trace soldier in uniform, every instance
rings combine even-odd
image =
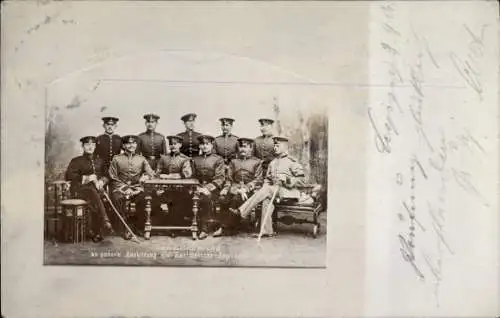
[[[239,157],[232,160],[229,166],[228,175],[224,189],[220,192],[221,198],[221,207],[224,214],[223,228],[224,234],[234,234],[237,230],[239,223],[238,216],[228,212],[230,207],[234,209],[240,206],[262,185],[263,179],[262,160],[253,156],[253,140],[249,138],[238,138],[239,148]]]
[[[162,155],[159,160],[156,173],[162,179],[178,179],[191,178],[193,174],[191,161],[189,157],[181,153],[182,139],[180,136],[167,136],[170,147],[170,155]],[[166,202],[168,211],[168,221],[169,225],[182,225],[185,215],[181,214],[185,209],[182,207],[191,206],[191,197],[187,191],[180,189],[180,191],[168,191],[164,193],[161,201]],[[170,235],[174,236],[173,231]]]
[[[207,220],[212,217],[214,209],[213,201],[219,197],[219,193],[223,186],[225,181],[224,168],[224,159],[213,152],[213,144],[214,138],[209,135],[200,135],[198,139],[200,146],[201,155],[194,158],[194,175],[201,183],[197,190],[197,191],[200,196],[199,206],[200,204],[200,232],[199,239],[205,239],[208,235],[209,229]],[[214,232],[215,237],[221,234],[222,230],[221,227]]]
[[[106,173],[106,175],[109,168],[110,163],[113,157],[121,152],[121,137],[114,133],[118,123],[119,119],[115,117],[103,117],[102,119],[105,132],[97,137],[96,156],[102,159]]]
[[[135,201],[137,207],[136,211],[137,215],[135,222],[136,229],[142,231],[144,228],[145,219],[144,210],[144,189],[142,186],[142,182],[155,176],[155,174],[145,157],[136,153],[138,142],[138,137],[133,135],[127,135],[122,138],[122,142],[124,153],[115,156],[112,161],[109,170],[109,175],[111,179],[111,191],[112,199],[122,215],[125,215],[125,201],[128,199]],[[127,231],[123,231],[124,239],[131,239],[131,234]]]
[[[238,137],[231,133],[234,121],[234,119],[230,118],[220,118],[221,125],[222,135],[216,137],[214,142],[215,152],[219,155],[223,157],[226,167],[230,163],[232,159],[236,158],[238,151]]]
[[[176,135],[182,137],[182,143],[181,152],[186,155],[192,158],[200,154],[199,147],[199,139],[200,133],[195,131],[194,125],[197,115],[193,113],[188,114],[184,115],[180,118],[184,123],[186,130],[183,132]]]
[[[263,169],[265,175],[268,165],[274,158],[274,153],[273,130],[273,126],[274,120],[266,118],[261,118],[263,119],[259,119],[260,128],[262,135],[255,138],[255,156],[263,161]]]
[[[272,213],[274,210],[274,206],[270,199],[274,196],[276,200],[298,200],[300,197],[300,191],[296,188],[305,184],[304,170],[301,164],[294,158],[288,155],[288,139],[284,137],[273,137],[276,158],[272,160],[268,167],[262,188],[257,191],[244,203],[237,209],[230,209],[230,211],[244,218],[248,217],[251,211],[262,201],[261,226],[263,237],[274,235],[272,221]]]
[[[102,231],[103,227],[108,233],[112,233],[112,227],[107,214],[105,207],[101,198],[100,192],[108,182],[107,174],[104,169],[103,160],[95,156],[95,151],[97,138],[93,136],[87,136],[80,139],[83,150],[83,154],[72,159],[69,164],[65,175],[65,179],[71,182],[70,190],[73,196],[86,200],[89,204],[91,215],[91,235],[94,242],[102,241]]]
[[[137,152],[145,157],[153,170],[156,169],[157,162],[161,155],[167,154],[167,148],[165,136],[155,131],[158,121],[161,118],[155,114],[147,114],[142,117],[145,119],[146,131],[138,135],[139,140],[138,144],[138,148]]]

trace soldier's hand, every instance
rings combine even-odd
[[[95,184],[97,189],[100,190],[102,190],[104,185],[104,182],[102,180],[98,180]]]
[[[94,174],[92,174],[88,176],[88,180],[92,182],[93,180],[93,182],[97,182],[98,180],[96,175]]]
[[[146,175],[144,175],[140,177],[139,182],[142,183],[149,179],[150,178]]]
[[[200,187],[200,193],[207,196],[210,195],[210,191],[206,188],[204,187]]]
[[[228,193],[228,189],[227,188],[223,189],[220,193],[220,196],[226,196]]]

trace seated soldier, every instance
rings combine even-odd
[[[288,139],[283,137],[273,137],[274,147],[276,158],[271,161],[268,167],[262,188],[257,191],[244,203],[237,209],[230,208],[230,211],[246,219],[251,211],[262,201],[261,228],[262,237],[270,237],[274,235],[272,221],[272,214],[274,211],[274,200],[287,200],[292,199],[297,201],[300,197],[300,191],[296,188],[304,185],[305,179],[303,168],[301,164],[294,158],[288,155]]]
[[[180,136],[172,135],[167,137],[170,147],[170,154],[161,156],[158,162],[156,173],[162,179],[180,179],[191,178],[193,174],[191,162],[191,158],[181,153],[180,150],[182,146],[182,137]],[[191,211],[191,198],[190,194],[182,189],[179,191],[176,190],[164,192],[161,200],[167,204],[166,209],[168,212],[168,216],[167,221],[169,225],[179,226],[183,224],[185,215],[182,213],[187,210]],[[173,232],[169,233],[174,236]],[[183,208],[189,206],[189,208]]]
[[[200,150],[202,154],[194,158],[194,176],[198,179],[201,184],[198,188],[197,191],[200,196],[199,205],[200,207],[199,212],[200,220],[199,224],[200,232],[199,239],[205,239],[208,235],[209,230],[208,221],[213,215],[214,207],[213,200],[217,199],[225,181],[224,170],[224,161],[222,157],[213,152],[213,145],[214,137],[207,135],[202,135],[198,137]],[[219,236],[222,231],[223,230],[219,228],[214,234]]]
[[[88,136],[80,139],[83,150],[83,155],[73,158],[69,164],[64,178],[72,183],[70,189],[72,195],[87,201],[89,204],[91,215],[91,237],[94,242],[102,241],[101,230],[103,226],[110,234],[113,230],[105,208],[101,198],[100,192],[109,180],[105,177],[104,164],[102,159],[96,157],[94,152],[96,147],[97,138],[92,136]]]
[[[126,216],[125,209],[125,204],[126,200],[133,200],[136,204],[137,208],[136,210],[137,216],[134,223],[136,230],[143,231],[145,222],[144,207],[144,190],[142,183],[146,180],[155,176],[155,174],[145,157],[136,153],[138,137],[133,135],[127,135],[122,138],[122,142],[124,153],[120,154],[114,156],[110,165],[109,171],[109,175],[111,179],[111,191],[112,199],[122,216]],[[127,231],[123,230],[123,237],[128,240],[133,236]]]
[[[231,213],[227,213],[230,208],[236,208],[243,204],[253,193],[256,189],[262,185],[263,177],[262,160],[252,156],[253,150],[253,140],[249,138],[238,138],[239,150],[239,158],[232,159],[228,168],[228,177],[225,188],[221,192],[221,206],[223,214],[223,220],[222,225],[224,234],[234,234],[237,230],[239,221],[235,215]]]

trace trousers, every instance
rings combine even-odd
[[[78,196],[89,203],[89,208],[91,215],[91,231],[95,234],[100,234],[101,230],[103,226],[104,222],[109,221],[106,209],[102,200],[101,195],[93,184],[87,184],[79,187],[78,192]]]
[[[245,219],[258,204],[262,203],[261,224],[262,234],[273,234],[273,229],[272,214],[274,210],[274,205],[271,199],[274,193],[279,190],[279,186],[275,185],[270,185],[265,183],[262,187],[258,190],[246,201],[239,207],[241,217]]]

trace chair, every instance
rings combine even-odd
[[[274,203],[275,207],[272,218],[273,218],[273,228],[277,229],[278,222],[288,225],[295,224],[301,224],[306,223],[313,224],[312,234],[313,238],[316,238],[320,231],[319,215],[324,211],[324,193],[321,185],[317,184],[310,184],[298,188],[309,200],[306,202],[299,200],[275,201]],[[255,212],[256,224],[257,230],[260,226],[261,206],[258,206]]]

